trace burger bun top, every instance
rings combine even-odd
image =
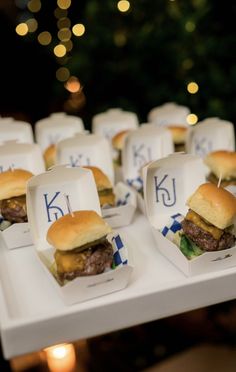
[[[83,168],[91,170],[93,174],[95,181],[98,192],[106,189],[112,189],[112,185],[111,182],[108,177],[100,168],[93,166],[83,166]]]
[[[223,229],[233,224],[236,213],[236,200],[235,196],[228,191],[211,183],[205,183],[200,185],[193,195],[189,197],[186,204],[195,212],[207,221],[218,228]]]
[[[235,178],[236,178],[236,152],[223,150],[219,150],[221,151],[214,151],[208,154],[204,159],[205,164],[210,168],[211,172],[215,174],[218,178],[222,177],[222,179]]]
[[[112,231],[111,227],[94,211],[90,210],[84,210],[80,211],[76,211],[72,214],[68,214],[63,216],[54,222],[49,228],[47,234],[47,241],[53,246],[57,249],[61,251],[69,251],[80,247],[84,245],[102,238]]]
[[[19,196],[26,194],[26,190],[27,182],[33,175],[32,173],[26,170],[20,169],[13,169],[15,170],[10,170],[0,173],[0,200],[6,199]]]

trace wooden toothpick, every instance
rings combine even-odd
[[[217,186],[219,189],[222,179],[222,173],[220,173],[220,175]]]
[[[64,195],[66,202],[68,211],[72,217],[76,217],[75,216],[72,210],[69,199],[69,195],[64,194]]]

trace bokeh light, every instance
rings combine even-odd
[[[21,23],[17,25],[15,29],[16,33],[20,36],[25,36],[28,32],[28,25],[25,23]]]
[[[117,3],[117,7],[119,11],[124,12],[128,11],[130,9],[130,5],[129,1],[125,0],[121,0]]]
[[[56,72],[56,76],[57,80],[62,81],[60,82],[64,82],[68,80],[70,76],[70,72],[68,68],[64,67],[60,67]]]
[[[30,0],[27,5],[28,9],[32,12],[35,13],[40,11],[41,7],[41,1],[39,0]]]
[[[75,24],[72,29],[73,34],[76,36],[82,36],[85,32],[85,26],[83,24],[79,23],[80,24]]]
[[[59,8],[63,9],[67,9],[69,8],[71,4],[71,0],[57,0],[57,4]]]
[[[193,32],[195,30],[196,26],[194,22],[192,21],[187,21],[185,25],[185,28],[187,32]]]
[[[66,28],[70,28],[71,24],[71,23],[70,19],[66,17],[64,17],[60,18],[57,22],[57,25],[58,29]]]
[[[38,36],[38,41],[40,44],[45,46],[50,44],[52,40],[52,38],[51,34],[47,31],[45,31],[41,32]]]
[[[59,40],[64,41],[68,41],[71,37],[71,33],[70,29],[66,28],[63,28],[59,30],[57,34]]]
[[[68,13],[66,9],[62,9],[57,7],[54,11],[54,16],[58,19],[67,17],[67,13]]]
[[[198,122],[198,118],[197,115],[192,113],[193,114],[189,114],[186,119],[188,124],[190,125],[194,125]]]
[[[28,32],[30,32],[31,33],[36,31],[38,27],[38,23],[36,19],[35,18],[31,18],[27,20],[26,23],[28,27]]]
[[[198,92],[199,88],[198,84],[195,82],[190,82],[189,84],[188,82],[187,89],[190,94],[194,94]]]
[[[73,76],[71,76],[68,80],[65,85],[65,87],[70,93],[74,93],[79,92],[80,88],[81,90],[81,85],[77,77]]]
[[[66,49],[64,45],[60,44],[59,44],[55,46],[54,49],[54,53],[57,57],[61,57],[65,56],[66,52]]]

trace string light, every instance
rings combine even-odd
[[[66,52],[66,49],[64,45],[60,44],[59,44],[55,46],[53,52],[54,50],[54,54],[58,57],[62,57],[65,56]]]
[[[74,371],[74,370],[76,363],[76,357],[75,350],[73,344],[61,344],[44,349],[44,350],[46,354],[47,363],[50,371],[52,372],[65,371],[70,372]]]
[[[64,82],[68,80],[70,76],[70,70],[69,72],[68,68],[64,67],[60,67],[56,72],[56,76],[57,80],[62,81],[60,82]]]
[[[62,42],[62,43],[65,47],[67,52],[72,50],[73,48],[73,42],[70,40],[66,41]]]
[[[39,0],[30,0],[27,5],[28,9],[33,13],[39,12],[41,8],[41,1]]]
[[[32,33],[36,31],[38,27],[38,23],[36,19],[35,18],[31,18],[27,20],[26,23],[28,27],[28,32]]]
[[[57,0],[57,4],[59,8],[63,9],[67,9],[69,8],[71,4],[71,0]]]
[[[21,23],[17,25],[15,29],[16,33],[20,36],[25,36],[28,32],[28,25],[25,23]]]
[[[190,94],[194,94],[198,92],[199,88],[198,84],[195,82],[191,82],[187,85],[187,89]]]
[[[45,31],[41,32],[38,36],[38,41],[40,44],[45,46],[50,44],[52,40],[52,38],[51,34],[47,31]]]
[[[198,122],[198,118],[197,115],[192,113],[193,114],[189,114],[186,119],[188,124],[190,125],[194,125]]]
[[[191,32],[193,32],[195,30],[196,26],[194,22],[192,21],[187,21],[185,25],[185,27],[186,31]]]
[[[68,41],[71,37],[71,33],[70,29],[66,28],[63,28],[59,30],[57,34],[59,40],[64,41]]]
[[[72,27],[72,31],[74,35],[80,37],[78,36],[82,36],[85,32],[85,26],[83,24],[79,23],[80,24],[76,24]]]
[[[77,77],[73,76],[71,76],[68,80],[65,85],[65,88],[71,93],[75,93],[80,91],[81,87],[81,85]]]
[[[129,1],[125,0],[121,0],[117,3],[117,7],[120,12],[126,12],[130,9],[130,5]]]

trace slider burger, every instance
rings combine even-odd
[[[79,276],[96,275],[102,273],[107,269],[111,268],[113,260],[113,247],[106,237],[112,230],[110,226],[94,211],[87,210],[77,211],[70,214],[65,215],[54,222],[47,231],[47,240],[56,250],[54,255],[56,264],[58,277],[60,281],[71,280]]]
[[[221,178],[221,187],[225,187],[229,185],[236,185],[236,152],[230,151],[221,150],[219,151],[214,151],[210,153],[204,158],[204,162],[209,168],[211,172],[208,176],[208,181],[218,185],[219,178]]]
[[[181,247],[181,243],[187,242],[182,238],[186,236],[189,244],[194,244],[203,251],[217,251],[233,247],[235,244],[235,237],[232,233],[233,224],[236,213],[236,198],[228,191],[211,183],[205,183],[200,185],[193,195],[188,199],[187,204],[189,206],[189,210],[186,216],[182,222],[183,236],[181,238],[180,248],[183,252],[184,246]]]
[[[171,132],[172,138],[176,152],[185,151],[185,147],[187,132],[187,128],[182,126],[168,126],[167,129]]]
[[[117,155],[118,154],[116,159],[115,162],[118,166],[121,166],[122,164],[122,150],[124,146],[125,140],[130,131],[131,130],[124,130],[119,132],[114,136],[113,136],[112,140],[112,144],[113,148],[117,151]]]
[[[92,171],[95,181],[98,193],[100,203],[101,207],[105,206],[106,205],[115,206],[115,194],[114,194],[112,185],[109,179],[105,173],[99,168],[94,166],[84,166],[83,168],[89,169]]]
[[[30,172],[22,169],[15,169],[0,173],[0,208],[3,219],[8,221],[12,223],[19,223],[28,221],[27,215],[26,204],[26,191],[27,181],[34,175]]]
[[[56,161],[56,146],[55,144],[51,144],[45,151],[43,155],[46,169],[47,170],[53,166],[55,165]]]

